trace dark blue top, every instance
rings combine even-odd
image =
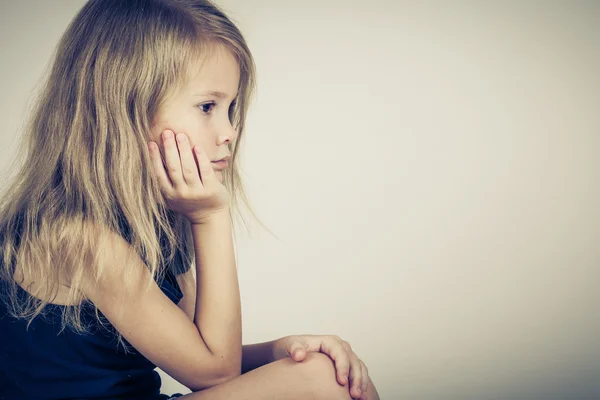
[[[116,341],[114,330],[110,325],[104,327],[97,321],[92,304],[83,305],[82,320],[91,327],[89,334],[79,334],[68,328],[60,332],[62,306],[49,304],[47,316],[37,316],[27,329],[27,320],[16,320],[8,315],[4,302],[0,301],[0,400],[47,399],[138,399],[143,400],[164,399],[160,395],[161,380],[153,364],[128,344],[129,348],[127,352]],[[178,303],[183,296],[173,274],[168,272],[160,285],[162,290],[174,303]],[[23,289],[19,289],[19,296],[29,296]],[[0,280],[0,290],[4,291],[6,283]]]

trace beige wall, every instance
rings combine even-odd
[[[600,2],[586,1],[465,2],[331,1],[220,0],[245,33],[259,68],[259,91],[249,119],[244,162],[250,196],[261,218],[281,238],[281,242],[256,228],[253,238],[241,234],[238,246],[246,344],[295,333],[335,333],[347,339],[367,364],[383,399],[600,399],[600,216]],[[0,116],[4,124],[0,138],[0,160],[5,163],[21,125],[29,92],[44,69],[54,45],[82,1],[5,1],[0,6],[1,79]]]

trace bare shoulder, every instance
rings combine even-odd
[[[156,286],[150,271],[131,245],[118,233],[102,227],[93,226],[89,232],[93,232],[95,240],[94,247],[87,262],[87,271],[80,271],[81,276],[77,277],[81,283],[81,288],[87,298],[94,302],[98,308],[112,309],[114,304],[130,304],[134,301],[153,289],[152,285]]]
[[[132,283],[150,279],[150,274],[141,259],[127,241],[118,233],[97,225],[87,225],[86,230],[94,239],[94,243],[91,249],[86,262],[86,271],[81,271],[79,277],[71,277],[75,279],[80,279],[82,290],[90,297],[97,297],[99,290],[105,293],[116,292],[126,287],[129,289]]]

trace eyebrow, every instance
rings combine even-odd
[[[195,96],[211,96],[216,97],[220,99],[223,99],[228,97],[226,93],[219,91],[208,91],[210,92],[198,93],[200,94],[195,94]],[[233,98],[237,97],[237,92],[236,94]]]

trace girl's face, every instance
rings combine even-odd
[[[165,130],[172,130],[175,134],[184,133],[188,135],[192,147],[196,145],[200,145],[212,162],[231,156],[228,144],[236,140],[237,134],[229,119],[229,111],[236,97],[239,83],[239,67],[237,61],[229,51],[219,48],[210,55],[204,62],[200,70],[192,71],[192,76],[159,110],[155,117],[151,133],[151,139],[157,143],[162,153],[162,146],[161,133]],[[220,181],[224,178],[221,171],[222,165],[212,164]]]

